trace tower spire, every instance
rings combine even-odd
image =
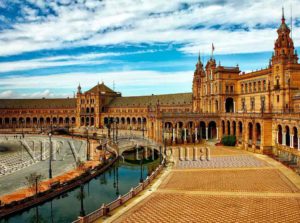
[[[282,7],[282,23],[285,23],[284,8],[284,7]]]

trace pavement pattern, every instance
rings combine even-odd
[[[117,219],[113,218],[106,222],[111,222],[140,223],[145,222],[149,223],[166,222],[241,222],[300,222],[300,177],[279,163],[263,155],[254,154],[239,150],[237,148],[217,147],[211,147],[211,157],[210,161],[178,161],[177,152],[173,152],[175,165],[157,189],[144,199],[136,204]]]

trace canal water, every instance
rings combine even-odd
[[[109,169],[104,173],[84,184],[82,188],[77,188],[54,199],[38,206],[29,209],[14,215],[5,219],[0,219],[0,223],[28,223],[32,222],[37,223],[68,223],[74,221],[83,212],[87,214],[101,207],[104,202],[106,204],[116,199],[119,195],[123,195],[129,191],[133,187],[137,186],[142,176],[144,180],[149,173],[155,169],[159,164],[159,159],[156,155],[154,160],[144,160],[142,165],[138,162],[131,162],[133,157],[129,155],[129,160],[125,154],[125,159],[120,159]],[[83,202],[83,210],[81,204]]]

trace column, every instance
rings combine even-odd
[[[298,137],[298,151],[300,151],[300,137]]]
[[[219,134],[218,127],[216,127],[216,135],[217,141],[219,138]]]
[[[276,143],[279,144],[279,131],[277,129],[276,134]]]
[[[290,148],[293,148],[294,146],[294,141],[293,138],[294,140],[294,136],[292,133],[290,136]]]
[[[172,140],[174,144],[175,142],[175,128],[173,128],[172,131]]]
[[[286,144],[286,134],[287,133],[283,132],[282,137],[282,145],[285,146]]]
[[[206,140],[208,140],[208,127],[206,127]]]
[[[224,101],[224,112],[226,112],[226,101]]]
[[[186,142],[186,128],[184,128],[184,142]]]
[[[195,142],[198,142],[198,135],[197,137],[198,131],[196,127],[195,130]]]
[[[233,111],[235,114],[235,104],[236,104],[234,100],[233,105]]]

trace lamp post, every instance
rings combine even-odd
[[[141,120],[142,128],[142,135],[144,139],[144,129],[143,116]]]
[[[116,118],[116,143],[118,139],[118,120]]]
[[[51,139],[52,135],[53,134],[49,133],[50,148],[50,152],[49,163],[49,179],[52,179],[52,137]]]
[[[112,140],[114,144],[115,140],[115,118],[113,118],[112,128],[113,134],[113,140]]]
[[[108,126],[107,124],[108,128],[108,137],[110,140],[110,134],[111,128],[110,117],[108,117]]]
[[[24,121],[23,117],[21,121],[22,125],[22,138],[24,138]]]
[[[87,156],[87,161],[90,160],[90,149],[89,134],[89,127],[86,127],[87,133],[87,151],[86,158]]]
[[[144,155],[143,148],[141,148],[142,154],[142,158],[140,160],[140,173],[141,171],[140,176],[140,183],[144,182],[143,181],[143,163]]]

